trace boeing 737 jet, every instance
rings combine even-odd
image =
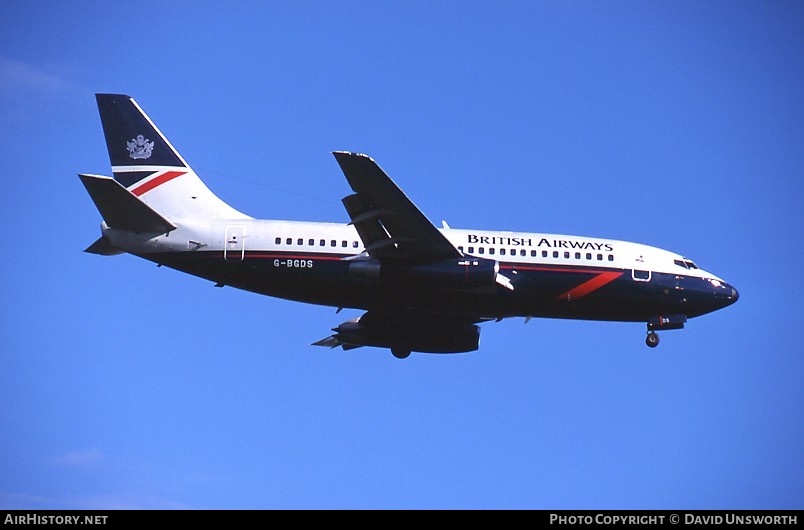
[[[223,202],[204,183],[132,98],[124,95],[100,94],[96,97],[114,177],[85,174],[78,175],[102,217],[100,238],[85,251],[103,255],[126,253],[227,286],[299,302],[362,310],[362,316],[336,325],[331,335],[313,344],[346,350],[363,346],[387,348],[400,359],[413,352],[454,353],[478,350],[481,322],[516,317],[535,317],[636,322],[647,324],[647,345],[654,348],[659,342],[657,331],[683,328],[687,320],[733,304],[739,297],[735,288],[682,255],[643,244],[600,238],[550,234],[460,229],[434,226],[369,156],[340,150],[333,153],[352,191],[342,201],[350,222],[330,223],[254,219]]]

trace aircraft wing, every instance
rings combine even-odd
[[[396,260],[413,264],[422,264],[462,257],[462,253],[450,243],[371,158],[365,155],[347,152],[333,152],[354,193],[343,199],[344,205],[367,251],[373,258],[383,260]]]

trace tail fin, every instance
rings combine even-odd
[[[201,180],[150,119],[130,96],[98,93],[96,97],[114,178],[120,184],[149,207],[167,219],[216,218],[249,218],[218,198]]]

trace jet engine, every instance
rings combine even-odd
[[[397,356],[406,356],[412,351],[431,353],[460,353],[478,350],[479,345],[480,327],[473,324],[451,324],[379,320],[373,320],[369,314],[363,317],[345,322],[332,330],[336,333],[333,337],[339,344],[355,346],[370,346],[388,348]]]

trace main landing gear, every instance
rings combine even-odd
[[[393,356],[399,359],[404,359],[410,356],[412,350],[402,347],[395,347],[390,349]]]

